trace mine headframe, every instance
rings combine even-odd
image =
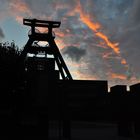
[[[53,28],[59,28],[61,23],[62,22],[56,21],[49,21],[34,19],[23,19],[23,24],[31,27],[31,29],[28,34],[29,38],[21,54],[21,58],[23,61],[26,57],[28,53],[35,54],[39,54],[37,53],[44,52],[47,60],[47,55],[53,55],[55,61],[57,65],[59,71],[63,80],[72,80],[72,77],[66,65],[56,44],[54,38],[55,40],[55,34],[54,36]],[[35,45],[34,46],[35,42],[39,42],[40,41],[47,42],[48,44],[47,46],[43,47],[40,45]],[[43,33],[38,31],[37,27],[42,28],[44,29],[42,30],[47,30],[47,32],[43,32]]]

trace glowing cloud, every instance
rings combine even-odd
[[[127,78],[127,76],[121,74],[117,74],[113,73],[111,74],[111,78],[117,79],[126,80]]]
[[[9,5],[12,9],[17,11],[21,13],[26,13],[30,14],[31,12],[29,9],[27,4],[20,0],[11,0],[11,3],[10,1]]]
[[[100,38],[104,43],[102,45],[101,41],[99,44],[105,48],[105,46],[107,46],[113,50],[113,51],[117,56],[115,58],[121,61],[120,62],[123,66],[124,64],[124,67],[126,70],[127,71],[129,67],[129,65],[128,65],[126,60],[123,58],[122,57],[120,53],[119,43],[112,43],[109,39],[109,37],[102,32],[101,33],[102,26],[101,24],[90,19],[93,19],[88,15],[90,14],[86,14],[83,10],[81,5],[80,0],[77,3],[77,4],[74,11],[72,12],[75,13],[75,12],[79,13],[80,20],[86,25],[94,32],[96,36]],[[124,80],[126,80],[126,76],[124,75],[112,74],[111,77],[116,79],[117,78]],[[110,58],[112,58],[108,56],[112,53],[107,53],[103,55],[103,58],[107,59]]]
[[[23,17],[23,15],[25,15],[29,17],[33,15],[32,12],[26,3],[21,0],[11,0],[9,3],[9,8],[11,12],[10,14],[15,17],[16,20],[20,23],[22,23]]]
[[[89,15],[84,13],[82,9],[82,7],[80,1],[79,2],[78,0],[77,5],[74,12],[78,12],[80,16],[80,20],[85,24],[94,32],[95,32],[95,35],[104,41],[106,46],[110,47],[114,52],[115,54],[119,56],[121,63],[121,64],[125,65],[126,68],[128,68],[128,65],[125,59],[121,57],[120,52],[120,48],[118,47],[119,43],[112,43],[106,35],[100,31],[101,29],[101,24],[100,24],[96,22],[91,21],[91,19]],[[104,56],[103,58],[105,58]]]
[[[106,35],[99,31],[100,28],[101,30],[101,25],[99,23],[93,22],[91,20],[90,16],[84,13],[82,9],[80,1],[79,0],[76,8],[76,13],[77,11],[80,15],[80,20],[87,25],[90,29],[94,31],[96,36],[97,36],[103,40],[105,41],[106,45],[113,49],[113,50],[116,54],[120,54],[120,50],[118,46],[118,43],[112,43]]]

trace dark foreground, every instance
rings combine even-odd
[[[71,134],[69,138],[64,138],[62,135],[62,126],[56,121],[50,121],[49,124],[49,130],[48,127],[47,126],[43,128],[27,127],[23,127],[22,125],[22,129],[20,126],[15,128],[14,125],[12,129],[12,127],[7,128],[3,127],[2,131],[1,129],[1,134],[0,139],[5,140],[15,139],[16,140],[58,140],[100,140],[138,140],[140,139],[140,135],[134,135],[134,134],[131,136],[121,136],[118,131],[118,124],[114,122],[95,122],[77,121],[72,121],[71,124]],[[7,133],[4,132],[8,131],[7,132]],[[49,131],[47,132],[48,129]],[[43,131],[44,129],[44,133]]]

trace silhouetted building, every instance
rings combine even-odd
[[[62,89],[61,90],[63,94],[65,99],[63,100],[66,102],[67,110],[69,114],[70,119],[84,119],[88,120],[98,118],[97,116],[97,112],[98,110],[100,112],[103,108],[104,100],[107,93],[107,87],[108,89],[107,82],[108,81],[99,81],[81,80],[75,80],[71,81],[59,81],[60,85]]]
[[[126,95],[127,94],[127,90],[126,85],[116,85],[112,87],[111,86],[110,92],[112,95],[117,97]]]
[[[133,132],[132,131],[131,119],[130,112],[129,97],[129,93],[128,93],[126,85],[117,85],[113,87],[111,87],[111,94],[110,92],[112,99],[111,97],[112,103],[112,110],[111,110],[113,118],[118,121],[118,134],[121,136],[132,136]]]
[[[139,95],[140,97],[140,92],[139,94],[140,88],[140,83],[138,83],[130,86],[130,91],[132,95],[133,93],[133,95],[138,97]]]
[[[132,111],[130,112],[134,115],[132,116],[134,123],[134,130],[136,135],[140,135],[140,83],[135,84],[130,86],[131,101]]]

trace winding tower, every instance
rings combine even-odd
[[[62,22],[56,21],[49,21],[34,19],[23,19],[23,24],[31,27],[31,29],[28,34],[29,38],[24,48],[24,49],[21,54],[21,59],[24,61],[28,53],[34,54],[36,55],[40,53],[45,53],[45,57],[47,60],[48,56],[47,58],[48,55],[53,55],[55,63],[56,63],[60,74],[62,79],[65,80],[72,80],[72,77],[68,69],[60,52],[58,47],[57,46],[55,42],[55,36],[53,30],[55,28],[59,28],[61,23]],[[41,46],[37,43],[41,41],[46,42],[49,44],[44,47]],[[42,30],[46,30],[48,32],[39,32],[37,28],[45,28]]]
[[[40,135],[46,135],[49,129],[49,124],[48,126],[49,121],[55,121],[58,123],[55,129],[59,129],[60,123],[64,117],[62,110],[64,110],[62,106],[63,103],[61,101],[63,92],[61,88],[64,82],[69,81],[73,81],[72,77],[57,46],[55,42],[55,35],[53,31],[54,28],[59,28],[61,23],[62,22],[56,21],[49,21],[34,19],[23,19],[23,24],[31,27],[31,29],[28,33],[29,38],[23,50],[20,55],[19,66],[23,73],[24,85],[24,102],[21,106],[22,114],[18,113],[19,118],[20,118],[18,123],[21,125],[24,123],[28,128],[36,127],[36,131],[40,131]],[[48,45],[43,46],[40,42],[47,44]],[[40,32],[39,29],[41,28],[44,32]],[[41,131],[37,129],[41,127]],[[61,134],[58,135],[61,136]]]

